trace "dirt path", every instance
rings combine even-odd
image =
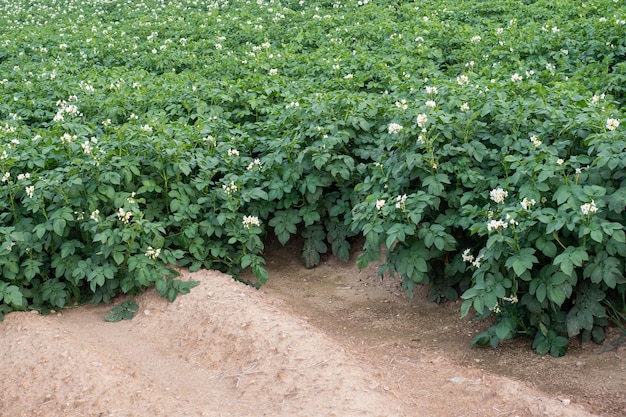
[[[388,278],[382,281],[377,275],[375,266],[359,272],[353,262],[343,263],[331,257],[314,269],[307,270],[299,266],[297,252],[279,248],[270,253],[268,266],[273,279],[261,290],[286,301],[296,314],[309,316],[311,322],[343,343],[352,343],[354,352],[365,352],[369,361],[376,362],[392,378],[401,378],[400,387],[409,378],[410,384],[401,388],[410,395],[429,395],[430,391],[436,391],[434,401],[441,400],[438,391],[453,381],[469,391],[476,389],[481,397],[495,396],[508,401],[507,393],[511,393],[515,400],[523,390],[509,382],[518,381],[523,386],[538,389],[542,396],[558,400],[562,404],[579,405],[589,412],[608,417],[626,417],[626,345],[611,345],[619,336],[618,329],[611,329],[603,346],[572,341],[567,355],[562,358],[535,355],[530,348],[531,340],[521,338],[503,343],[498,349],[470,347],[470,340],[488,325],[459,317],[459,303],[449,303],[441,306],[427,301],[427,288],[418,289],[412,301],[408,300],[398,281]],[[494,402],[486,402],[480,412],[471,412],[448,415],[533,415],[544,407],[529,400],[529,410],[517,408],[515,412]],[[494,383],[483,383],[480,389],[470,386],[479,379],[490,380]],[[425,366],[428,377],[414,378],[415,373],[423,373]],[[472,404],[472,394],[464,399]],[[544,415],[557,415],[552,411]]]
[[[586,416],[595,415],[618,416],[563,392],[542,393],[528,384],[489,372],[480,366],[495,355],[468,349],[465,340],[476,330],[472,325],[463,328],[448,320],[459,316],[450,307],[437,324],[448,329],[435,335],[415,318],[441,317],[442,309],[424,301],[409,303],[388,285],[379,285],[371,271],[359,272],[353,267],[332,260],[314,270],[307,270],[275,253],[269,266],[273,277],[269,285],[257,291],[216,272],[204,271],[183,277],[200,281],[200,285],[170,304],[151,291],[137,298],[140,309],[134,320],[108,324],[102,320],[110,307],[85,306],[44,317],[34,313],[12,313],[0,325],[0,416],[82,416],[448,416]],[[610,364],[624,376],[625,360],[613,355]],[[616,407],[625,404],[622,390],[620,400],[613,391],[606,391]],[[623,378],[605,386],[607,390],[624,386]],[[450,341],[463,339],[459,349],[450,347]]]

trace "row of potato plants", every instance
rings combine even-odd
[[[262,250],[272,235],[284,245],[297,236],[303,242],[302,261],[313,268],[327,252],[347,261],[357,242],[364,243],[356,264],[380,263],[379,273],[398,277],[410,297],[416,285],[429,285],[432,301],[463,299],[461,315],[494,316],[494,324],[472,341],[496,346],[503,340],[528,334],[537,352],[563,355],[571,337],[603,341],[608,311],[623,313],[626,303],[624,211],[626,203],[626,137],[624,133],[626,17],[618,2],[608,0],[544,2],[415,2],[175,1],[109,2],[65,0],[35,4],[23,1],[2,5],[0,27],[0,314],[30,308],[44,312],[87,300],[108,302],[118,293],[135,293],[153,285],[171,300],[194,285],[177,280],[174,267],[219,269],[241,279],[243,271],[252,270],[250,284],[259,286],[269,279]]]

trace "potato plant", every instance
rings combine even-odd
[[[602,342],[609,317],[624,315],[626,241],[624,232],[626,141],[623,123],[626,98],[626,14],[618,1],[431,2],[180,0],[171,2],[70,0],[31,2],[17,0],[0,6],[0,313],[28,309],[45,312],[84,301],[107,302],[118,293],[133,294],[153,285],[170,300],[194,285],[176,280],[175,267],[220,269],[240,279],[244,270],[252,270],[252,285],[262,285],[268,278],[263,252],[268,236],[285,245],[297,236],[303,242],[302,262],[313,268],[327,252],[347,261],[356,242],[364,242],[358,265],[380,262],[380,273],[398,276],[410,297],[415,285],[428,285],[432,301],[463,299],[461,315],[495,316],[495,324],[475,338],[473,343],[493,345],[522,334],[531,337],[536,352],[562,356],[571,337]]]

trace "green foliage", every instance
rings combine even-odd
[[[272,233],[282,245],[303,241],[301,257],[306,267],[316,266],[327,252],[348,261],[353,236],[362,236],[364,249],[356,261],[359,268],[380,261],[380,272],[398,276],[410,297],[415,285],[428,284],[430,300],[462,299],[462,315],[495,316],[495,324],[474,342],[494,346],[519,334],[534,337],[537,352],[562,355],[571,336],[600,341],[607,322],[605,303],[620,306],[625,292],[626,139],[624,135],[626,16],[618,3],[602,0],[579,3],[565,0],[558,9],[545,2],[412,2],[270,2],[216,1],[136,2],[131,9],[121,2],[64,1],[36,5],[20,0],[0,6],[0,306],[0,316],[14,310],[35,309],[44,312],[85,301],[108,302],[118,293],[135,294],[152,285],[169,300],[194,285],[176,280],[175,267],[218,269],[247,280],[256,287],[269,279],[262,251]]]
[[[105,321],[110,322],[118,322],[122,320],[131,320],[139,308],[134,299],[132,299],[127,301],[123,302],[116,306],[112,308],[110,312],[105,316]]]

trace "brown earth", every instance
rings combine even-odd
[[[379,280],[374,269],[358,270],[353,263],[343,263],[331,257],[311,271],[303,268],[290,248],[268,253],[269,283],[257,291],[215,271],[183,272],[182,278],[201,282],[190,293],[169,304],[152,290],[136,298],[140,310],[133,320],[109,324],[102,319],[111,306],[82,306],[44,317],[36,313],[11,313],[0,324],[0,417],[75,416],[406,416],[593,416],[622,417],[626,415],[626,346],[571,343],[569,354],[562,358],[540,357],[531,352],[528,340],[517,339],[494,350],[471,348],[468,341],[486,325],[459,318],[458,304],[436,305],[427,301],[421,289],[410,302],[392,279]],[[608,342],[618,340],[616,329],[609,335]]]

